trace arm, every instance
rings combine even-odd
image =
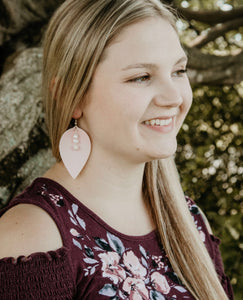
[[[62,246],[62,240],[58,229],[55,223],[49,215],[43,210],[35,205],[27,204],[20,204],[8,210],[0,219],[0,299],[4,300],[11,299],[33,299],[37,300],[46,299],[72,299],[75,292],[75,285],[71,276],[72,272],[70,265],[68,253],[68,249]]]
[[[62,240],[58,228],[50,216],[42,209],[34,205],[28,204],[21,204],[16,206],[15,206],[6,212],[0,219],[0,259],[4,257],[17,257],[20,255],[26,256],[35,252],[44,252],[57,249],[62,247]]]

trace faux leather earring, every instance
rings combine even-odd
[[[81,171],[85,165],[89,157],[91,150],[91,144],[90,139],[86,132],[77,126],[77,121],[75,118],[75,126],[72,128],[65,131],[60,140],[59,147],[60,154],[63,162],[70,175],[75,179]]]

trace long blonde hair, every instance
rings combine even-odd
[[[159,16],[167,20],[175,28],[176,19],[170,9],[157,0],[67,0],[61,5],[52,18],[46,33],[44,43],[43,89],[46,112],[46,119],[54,156],[60,161],[60,156],[58,148],[60,138],[64,131],[69,127],[74,109],[84,98],[92,79],[95,69],[104,56],[106,48],[123,29],[133,23],[152,17]],[[228,299],[221,285],[213,264],[194,224],[186,203],[173,158],[169,158],[146,163],[143,184],[143,193],[150,207],[152,215],[156,224],[160,241],[166,252],[173,268],[184,284],[196,299],[219,300]]]

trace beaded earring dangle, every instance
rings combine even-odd
[[[74,127],[65,131],[60,140],[59,147],[61,158],[67,170],[74,180],[81,171],[85,165],[89,157],[91,150],[91,144],[90,139],[86,132],[80,128],[79,128],[77,124],[77,120],[75,118],[75,123]]]

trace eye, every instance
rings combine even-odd
[[[178,70],[172,73],[173,76],[177,77],[181,77],[185,74],[187,73],[187,69],[181,69],[179,70]]]
[[[151,79],[150,75],[142,75],[144,76],[140,76],[129,80],[129,82],[141,83],[149,81]]]

